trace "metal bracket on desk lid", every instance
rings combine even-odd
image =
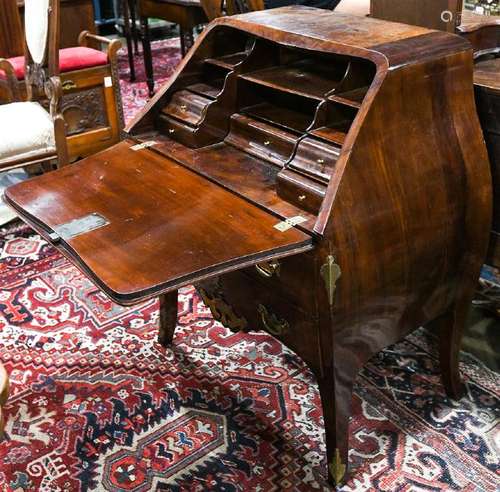
[[[130,146],[130,150],[136,151],[148,148],[153,146],[157,144],[157,142],[153,140],[148,140],[150,141],[147,141]]]
[[[52,242],[56,242],[60,239],[67,240],[77,236],[91,231],[105,226],[110,223],[106,218],[96,212],[89,214],[62,224],[58,225],[53,228],[54,232],[48,235]]]

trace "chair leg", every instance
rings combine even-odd
[[[139,37],[136,22],[137,18],[136,5],[136,0],[128,0],[130,3],[129,7],[131,22],[131,30],[134,49],[135,55],[139,54],[138,39]]]
[[[160,306],[160,321],[158,342],[164,347],[169,346],[172,342],[174,335],[177,321],[178,305],[177,307],[178,297],[178,291],[174,291],[166,294],[162,294],[159,298]]]
[[[124,33],[126,41],[127,47],[127,53],[129,65],[130,73],[130,82],[134,82],[136,80],[135,69],[134,55],[132,45],[132,38],[130,24],[130,13],[132,8],[130,0],[123,0],[122,4],[123,6],[124,29]]]
[[[186,52],[185,39],[185,30],[181,24],[179,27],[180,40],[181,56],[184,57]]]
[[[149,96],[152,97],[154,93],[154,76],[152,59],[151,44],[149,28],[148,21],[148,17],[141,17],[142,35],[143,52],[147,81]]]
[[[62,115],[59,115],[54,118],[54,125],[55,141],[58,160],[57,165],[58,168],[61,168],[69,164],[69,158],[68,151],[66,134],[65,123],[64,119]]]
[[[194,44],[193,26],[184,26],[180,25],[180,34],[181,54],[183,58],[189,50]]]

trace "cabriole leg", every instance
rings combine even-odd
[[[159,297],[160,310],[159,311],[160,316],[159,317],[160,321],[158,342],[164,347],[169,346],[172,342],[174,336],[177,319],[177,312],[178,292],[177,290],[164,294]]]
[[[453,399],[457,400],[461,398],[464,390],[459,371],[459,355],[463,331],[469,307],[469,303],[463,303],[458,307],[452,308],[446,313],[436,320],[433,324],[438,328],[439,338],[439,351],[443,385],[448,396]]]
[[[340,485],[347,479],[348,469],[349,434],[349,420],[352,404],[352,391],[354,382],[358,371],[349,371],[340,377],[319,378],[318,383],[321,396],[325,426],[328,467],[328,474],[329,482],[333,485]]]

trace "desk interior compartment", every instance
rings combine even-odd
[[[248,116],[267,123],[278,126],[286,130],[294,132],[304,132],[310,127],[313,122],[316,109],[318,105],[318,101],[314,99],[297,95],[293,93],[285,92],[246,80],[242,79],[238,79],[238,96],[239,112]]]
[[[267,47],[266,54],[262,53],[260,59],[255,56],[249,58],[248,63],[245,63],[241,70],[240,77],[253,83],[273,88],[277,90],[319,100],[335,90],[345,77],[349,64],[349,59],[337,55],[325,54],[273,44]],[[257,45],[255,51],[260,50]]]
[[[317,120],[317,127],[308,132],[315,137],[337,145],[341,147],[343,145],[347,135],[358,113],[358,108],[337,102],[329,99],[324,107],[323,114]]]

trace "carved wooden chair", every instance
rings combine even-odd
[[[58,73],[59,15],[59,5],[57,0],[25,0],[25,82],[26,100],[21,100],[19,86],[14,67],[8,60],[0,59],[0,69],[5,75],[7,83],[10,102],[0,105],[0,170],[4,170],[57,160],[58,167],[64,166],[68,160],[64,121],[59,109],[62,88]],[[48,111],[37,101],[46,97],[48,101]]]
[[[211,21],[219,17],[226,15],[233,15],[252,11],[263,10],[265,9],[264,0],[200,0],[202,6],[208,19]]]
[[[58,69],[62,85],[62,98],[60,104],[60,110],[65,119],[69,160],[93,154],[119,141],[123,122],[123,117],[117,63],[117,52],[121,46],[120,40],[110,40],[85,31],[79,34],[78,46],[60,49],[58,53],[59,60]],[[24,82],[25,74],[25,65],[23,51],[23,43],[24,33],[16,0],[1,0],[4,10],[0,16],[0,51],[0,56],[4,56],[13,67],[15,76],[19,83],[19,91],[22,98],[26,95]],[[0,71],[0,100],[5,100],[8,93],[5,75]]]
[[[149,93],[151,97],[154,92],[154,78],[149,27],[148,18],[159,18],[179,25],[180,33],[181,52],[183,56],[194,43],[193,30],[197,25],[208,22],[208,20],[202,7],[200,0],[137,0],[137,8],[141,23],[141,36],[143,47],[144,62]]]
[[[446,31],[454,33],[456,28],[460,23],[461,14],[463,9],[463,0],[370,0],[370,12],[371,16],[380,19],[420,26],[428,28]]]

